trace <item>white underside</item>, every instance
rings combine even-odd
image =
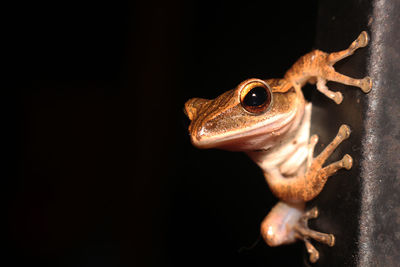
[[[282,141],[281,144],[278,144],[271,149],[267,149],[263,152],[251,152],[247,154],[262,168],[265,173],[269,172],[270,170],[279,169],[282,175],[286,176],[290,176],[296,173],[306,160],[308,155],[309,149],[310,127],[312,106],[309,102],[305,107],[305,111],[303,117],[298,126],[296,131],[295,131]]]

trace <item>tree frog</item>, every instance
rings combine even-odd
[[[343,168],[349,170],[352,166],[352,157],[347,154],[339,161],[324,166],[325,161],[342,142],[350,136],[350,128],[346,124],[340,127],[336,136],[318,156],[314,157],[314,148],[318,141],[318,135],[310,135],[310,127],[312,104],[305,100],[301,88],[307,83],[316,84],[316,89],[339,105],[343,99],[342,93],[330,91],[326,84],[328,80],[360,88],[363,92],[368,93],[372,87],[372,81],[370,77],[355,79],[336,72],[333,66],[336,62],[353,54],[358,48],[365,47],[368,43],[368,35],[364,30],[347,49],[338,52],[326,53],[319,50],[315,50],[301,57],[286,73],[283,78],[262,80],[254,78],[243,81],[234,89],[226,92],[212,100],[193,98],[185,102],[185,112],[191,121],[189,128],[192,144],[199,148],[215,148],[246,152],[259,166],[263,172],[267,183],[273,194],[280,199],[261,223],[261,235],[268,245],[275,246],[292,243],[299,239],[304,241],[311,262],[316,262],[320,255],[311,243],[310,238],[333,247],[335,240],[334,235],[319,232],[309,229],[307,220],[318,217],[317,207],[305,211],[305,203],[319,195],[328,178]]]

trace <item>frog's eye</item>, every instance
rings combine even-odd
[[[247,111],[254,114],[260,114],[264,112],[269,106],[271,102],[271,90],[267,84],[263,80],[253,79],[248,82],[244,84],[240,93],[240,101],[243,108]]]

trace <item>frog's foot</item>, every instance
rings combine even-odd
[[[339,73],[334,70],[333,65],[337,62],[353,54],[356,49],[367,46],[369,40],[368,35],[364,30],[353,43],[346,49],[342,51],[331,53],[327,56],[326,61],[327,66],[323,70],[317,78],[317,89],[338,104],[342,103],[343,97],[340,92],[336,92],[330,91],[326,85],[326,81],[332,81],[352,86],[359,87],[364,93],[368,93],[372,87],[372,81],[370,77],[365,77],[362,79],[356,79],[343,75]]]
[[[334,174],[339,170],[343,168],[350,169],[353,161],[351,157],[347,154],[340,160],[323,167],[324,163],[340,144],[350,136],[350,128],[346,125],[342,125],[339,130],[336,136],[325,148],[319,155],[313,158],[313,150],[318,140],[318,136],[314,135],[310,138],[308,159],[307,160],[307,171],[304,177],[306,186],[300,190],[302,193],[301,197],[297,200],[306,202],[312,199],[320,193],[324,186],[328,178]]]
[[[348,125],[342,124],[336,136],[317,157],[313,158],[314,149],[318,141],[318,136],[316,135],[311,136],[308,147],[309,149],[308,153],[307,166],[310,172],[314,174],[318,173],[320,175],[328,177],[332,175],[341,168],[350,169],[352,165],[352,160],[351,156],[347,154],[339,161],[333,163],[323,168],[321,167],[324,163],[340,144],[350,136],[351,131]]]
[[[343,99],[343,94],[342,96],[341,92],[334,92],[330,90],[329,89],[326,85],[327,80],[321,77],[318,77],[317,80],[317,89],[326,96],[331,99],[337,104],[339,104],[341,103]]]
[[[352,86],[358,87],[365,93],[371,92],[372,86],[372,79],[367,76],[361,79],[356,79],[346,76],[335,71],[333,67],[330,67],[325,73],[323,77],[318,77],[317,82],[317,89],[324,94],[329,98],[335,101],[335,103],[340,104],[344,98],[340,92],[336,92],[330,91],[326,85],[327,80],[336,82]]]
[[[311,166],[315,165],[320,166],[324,163],[327,159],[343,141],[349,138],[351,132],[350,127],[344,124],[342,125],[341,125],[337,134],[335,137],[325,148],[316,158],[314,158]],[[344,168],[348,169],[352,166],[349,162],[352,158],[348,155],[346,155],[341,161],[333,163],[331,165],[340,166],[344,167]],[[329,165],[325,168],[328,168],[330,165]],[[334,173],[330,174],[331,175]]]
[[[319,258],[319,253],[311,243],[309,239],[313,239],[321,243],[327,244],[327,245],[332,247],[335,243],[335,239],[334,235],[319,232],[309,229],[308,224],[308,219],[314,219],[318,217],[318,209],[315,207],[310,210],[304,213],[297,223],[294,227],[295,232],[297,238],[302,240],[305,242],[306,248],[309,254],[310,262],[315,263]]]

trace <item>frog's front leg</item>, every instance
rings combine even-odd
[[[318,210],[314,208],[304,213],[304,208],[305,204],[301,202],[297,203],[290,203],[280,202],[275,205],[267,216],[266,216],[261,225],[261,234],[266,243],[270,246],[277,246],[292,243],[299,239],[304,241],[308,252],[310,255],[310,261],[314,263],[319,259],[319,253],[311,243],[310,238],[333,247],[335,240],[334,236],[330,234],[321,233],[308,228],[308,220],[318,216]]]
[[[304,173],[299,172],[296,176],[287,177],[282,174],[278,168],[269,169],[265,173],[265,177],[272,192],[281,200],[288,202],[306,202],[317,196],[323,188],[328,178],[342,168],[349,169],[352,167],[352,157],[346,154],[340,161],[332,163],[325,167],[322,166],[328,158],[334,151],[338,147],[340,143],[349,137],[350,133],[350,128],[346,125],[342,125],[339,130],[336,136],[317,157],[313,158],[312,156],[314,147],[318,139],[316,135],[312,136],[310,139],[308,159],[306,164]]]
[[[364,30],[353,43],[346,49],[342,51],[331,53],[326,57],[326,66],[321,69],[321,74],[317,78],[317,89],[333,100],[338,104],[342,103],[343,97],[340,92],[334,92],[330,91],[326,85],[327,80],[341,83],[352,86],[359,87],[364,93],[368,93],[372,87],[372,81],[370,77],[366,77],[362,79],[354,79],[339,73],[335,71],[333,65],[337,62],[353,54],[355,50],[359,48],[364,47],[368,44],[368,36]]]
[[[307,82],[316,83],[318,90],[339,105],[343,99],[341,92],[334,92],[328,89],[326,85],[327,81],[332,81],[352,86],[359,87],[363,92],[368,93],[372,87],[372,81],[370,77],[365,77],[362,79],[357,79],[346,76],[335,71],[333,65],[337,62],[353,54],[358,48],[365,47],[368,43],[368,35],[364,30],[351,45],[345,50],[328,54],[319,50],[315,50],[303,56],[289,69],[285,75],[285,79],[289,81],[299,90]]]

